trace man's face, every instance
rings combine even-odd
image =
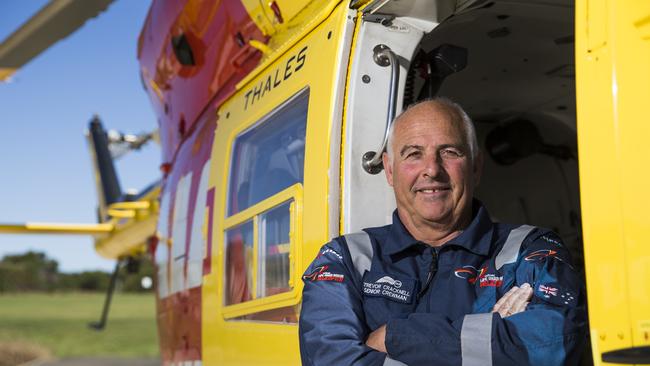
[[[441,225],[455,227],[471,217],[471,202],[474,189],[479,177],[478,164],[474,164],[461,122],[454,123],[450,110],[432,103],[426,103],[412,108],[400,117],[399,123],[395,126],[392,143],[392,164],[384,153],[384,163],[388,183],[394,188],[399,215],[405,224],[437,226]]]

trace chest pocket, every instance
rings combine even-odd
[[[367,323],[373,329],[386,323],[391,319],[398,318],[405,318],[414,311],[416,304],[416,298],[418,287],[418,281],[414,279],[402,276],[398,276],[381,272],[365,272],[362,281],[363,300]]]

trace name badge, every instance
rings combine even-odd
[[[411,279],[399,278],[393,275],[389,275],[384,273],[372,273],[368,272],[364,275],[363,282],[363,293],[367,296],[383,297],[393,301],[404,303],[411,303],[415,287],[415,280]]]

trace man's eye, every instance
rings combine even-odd
[[[453,158],[458,158],[463,156],[462,152],[459,151],[454,149],[445,149],[441,151],[441,155],[442,157]]]
[[[407,153],[406,156],[407,159],[413,159],[417,158],[422,154],[418,151],[414,151]]]

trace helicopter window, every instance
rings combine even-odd
[[[228,215],[233,215],[271,196],[296,183],[302,183],[304,172],[304,152],[307,111],[309,92],[306,88],[245,132],[236,138],[233,152],[232,169],[233,174],[230,181]]]
[[[262,315],[254,308],[257,304],[268,309],[272,302],[271,308],[279,308],[287,297],[291,297],[292,285],[292,251],[300,235],[295,228],[299,221],[295,213],[301,211],[302,189],[301,184],[296,184],[236,215],[227,218],[225,222],[225,281],[224,302],[226,306],[239,304],[252,301],[257,303],[246,304],[246,317],[226,317],[242,320],[259,320],[289,322],[296,319],[294,309],[288,308],[283,311],[275,311]]]
[[[252,220],[226,231],[226,272],[225,276],[227,286],[225,303],[228,305],[244,302],[252,299],[252,280],[254,271],[253,262],[253,253],[254,243],[253,238],[254,228]]]
[[[290,202],[287,202],[261,215],[259,242],[261,243],[259,251],[260,275],[260,285],[258,289],[258,296],[262,297],[272,295],[290,290],[289,283],[290,270],[289,265],[290,241]]]
[[[298,239],[294,229],[302,199],[302,185],[304,174],[304,155],[309,89],[303,89],[269,114],[237,136],[234,140],[229,182],[227,216],[225,224],[225,277],[224,302],[226,306],[240,304],[239,309],[236,305],[225,316],[230,319],[292,322],[296,320],[294,308],[284,306],[293,294],[291,252]],[[276,308],[274,312],[257,311],[258,305],[265,309]],[[241,315],[243,311],[246,315],[242,318],[233,314]],[[289,309],[284,312],[277,309]],[[245,305],[246,310],[239,310]]]

